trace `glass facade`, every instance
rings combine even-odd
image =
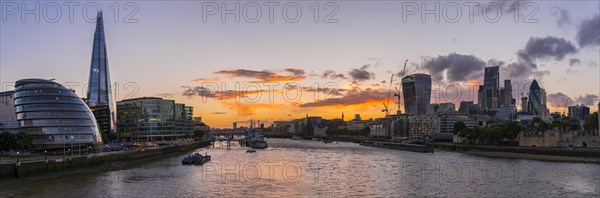
[[[103,121],[103,123],[99,123],[102,132],[106,133],[114,131],[116,121],[116,117],[114,105],[114,101],[112,95],[110,76],[104,30],[102,12],[99,12],[97,16],[96,25],[94,36],[91,65],[90,66],[90,73],[88,85],[87,102],[89,106],[93,109],[96,117],[99,121]],[[100,110],[94,110],[99,106]]]
[[[14,101],[16,116],[18,122],[21,129],[32,136],[34,144],[37,150],[63,148],[65,144],[75,144],[87,148],[88,145],[97,145],[101,143],[100,135],[95,118],[91,111],[79,96],[77,96],[74,92],[55,82],[41,79],[24,79],[16,82],[15,88]]]
[[[531,114],[539,116],[543,118],[545,118],[549,115],[545,102],[545,91],[541,88],[536,80],[534,80],[530,86],[529,93],[528,110]]]
[[[499,94],[499,66],[494,66],[492,67],[486,67],[484,75],[483,93],[483,98],[481,106],[483,110],[492,109],[498,109],[500,101]]]
[[[404,98],[405,110],[407,114],[415,114],[417,115],[426,114],[427,110],[427,106],[430,104],[431,90],[432,85],[431,76],[426,74],[414,74],[402,78],[402,84],[403,94]]]
[[[18,129],[19,128],[19,124],[17,120],[17,117],[15,113],[14,98],[14,93],[13,91],[9,91],[7,92],[0,92],[0,131],[14,131]]]
[[[123,141],[151,141],[175,139],[193,135],[193,123],[192,116],[193,109],[183,104],[177,104],[172,100],[165,100],[161,98],[147,97],[139,98],[125,100],[117,102],[118,131],[117,135]]]

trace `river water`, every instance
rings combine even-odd
[[[303,140],[267,139],[270,147],[253,153],[245,153],[247,149],[234,143],[229,150],[220,147],[199,149],[195,152],[206,153],[212,156],[212,161],[204,165],[184,166],[179,163],[184,155],[164,159],[145,164],[140,164],[128,169],[66,177],[50,181],[29,183],[1,190],[1,197],[198,197],[214,196],[237,197],[243,196],[294,197],[341,197],[356,196],[379,197],[528,197],[589,197],[600,196],[600,165],[594,164],[545,162],[532,160],[482,157],[459,153],[439,151],[433,154],[416,153],[367,147],[345,142],[326,144],[320,142]]]

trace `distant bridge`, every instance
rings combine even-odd
[[[237,131],[229,130],[227,131],[210,131],[209,134],[211,136],[238,136],[245,135],[245,133],[241,131]]]

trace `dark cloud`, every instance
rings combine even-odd
[[[342,106],[352,105],[363,104],[371,102],[381,102],[386,101],[387,91],[379,89],[372,89],[368,88],[364,90],[355,89],[349,90],[344,96],[337,98],[330,98],[322,100],[316,102],[312,102],[301,104],[300,107],[314,107],[329,106],[333,106],[344,105]]]
[[[570,60],[569,58],[569,65],[572,66],[577,65],[581,63],[580,59],[575,58],[571,58]]]
[[[300,81],[306,78],[304,70],[300,69],[289,68],[284,71],[293,74],[291,75],[283,75],[276,72],[266,70],[260,71],[242,69],[234,70],[224,70],[215,72],[215,74],[227,75],[231,77],[242,77],[258,79],[261,80],[255,82],[277,82],[296,81]]]
[[[502,66],[506,63],[505,62],[500,60],[494,59],[490,59],[489,61],[488,59],[487,65],[494,66]]]
[[[440,81],[444,80],[444,74],[446,74],[446,80],[453,81],[464,81],[469,80],[476,79],[482,76],[486,63],[480,59],[472,55],[464,55],[452,53],[445,56],[439,56],[435,58],[431,58],[425,61],[423,68],[427,70],[431,74],[434,81]]]
[[[556,22],[557,26],[561,28],[566,28],[570,26],[571,22],[570,15],[568,10],[557,7],[553,7],[553,11],[552,15],[557,18]]]
[[[347,79],[347,77],[343,74],[339,74],[332,70],[326,70],[321,76],[321,78],[326,79],[326,78],[333,79]]]
[[[289,72],[297,76],[304,76],[305,72],[305,71],[301,69],[292,68],[289,68],[285,69],[285,71]]]
[[[578,43],[580,47],[595,46],[600,46],[600,15],[595,15],[595,16],[589,19],[584,20],[581,24],[578,31],[576,38]]]
[[[348,76],[349,76],[352,83],[356,84],[363,81],[370,80],[375,78],[375,74],[374,73],[367,70],[368,69],[370,65],[364,65],[359,69],[352,69],[349,73],[348,71]]]
[[[559,104],[562,108],[563,107],[566,105],[571,105],[573,104],[573,100],[568,96],[562,93],[563,92],[557,92],[559,93],[548,94],[546,99],[548,104],[550,104],[549,107],[551,106],[558,107]]]
[[[300,89],[299,91],[303,92],[322,93],[326,94],[328,96],[339,96],[344,95],[341,93],[347,91],[346,89],[335,87],[338,85],[333,86],[331,83],[332,86],[327,86],[330,84],[323,85],[328,87],[320,87],[316,88],[312,87],[304,87],[293,84],[289,84],[284,87],[284,89],[289,90],[296,90]]]
[[[528,41],[524,49],[520,50],[517,54],[520,58],[526,62],[533,63],[540,59],[543,60],[551,59],[559,61],[563,60],[566,55],[573,54],[578,52],[577,48],[569,41],[568,41],[563,38],[559,38],[550,36],[542,38],[535,37],[531,37]]]
[[[596,105],[598,100],[600,99],[599,96],[593,94],[589,94],[581,95],[580,96],[573,99],[570,97],[560,92],[556,93],[547,95],[547,103],[552,104],[550,105],[557,107],[559,104],[562,108],[566,105],[571,106],[580,104],[588,106],[592,106]]]
[[[536,64],[526,62],[522,61],[517,61],[519,62],[514,62],[506,65],[505,70],[513,74],[512,78],[513,82],[521,83],[530,82],[530,78],[537,79],[541,79],[545,76],[551,74],[549,73],[551,72],[547,71],[538,70],[538,68]]]
[[[197,96],[208,98],[228,99],[240,98],[256,94],[269,93],[269,90],[265,89],[251,90],[242,91],[234,90],[225,90],[221,91],[217,90],[213,90],[202,86],[191,87],[187,86],[182,86],[185,90],[183,91],[182,96],[186,96],[190,98]]]
[[[496,15],[496,11],[494,6],[491,5],[494,4],[496,5],[501,9],[502,13],[509,14],[514,13],[517,7],[517,6],[521,8],[529,1],[527,0],[493,0],[491,1],[486,3],[484,2],[480,3],[479,11],[477,13],[481,15],[484,12],[489,12],[488,15],[492,17]],[[485,5],[489,6],[486,8],[489,10],[482,10],[486,7],[483,6]],[[522,12],[518,14],[522,15]]]
[[[217,115],[228,114],[226,112],[212,112],[211,114]]]
[[[580,104],[588,106],[593,106],[597,104],[596,101],[598,101],[599,97],[596,95],[590,94],[586,94],[584,95],[580,95],[579,97],[575,98],[575,102],[576,104]]]
[[[578,73],[578,70],[574,70],[568,69],[566,71],[567,74],[573,74]]]
[[[154,94],[157,96],[163,98],[174,98],[174,96],[178,94],[175,93],[161,93],[157,94]]]

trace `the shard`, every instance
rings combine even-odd
[[[91,109],[93,110],[99,125],[104,136],[115,131],[116,116],[112,94],[110,76],[104,30],[102,13],[101,11],[97,14],[96,27],[94,37],[91,63],[90,68],[90,73],[88,85],[87,102]]]

